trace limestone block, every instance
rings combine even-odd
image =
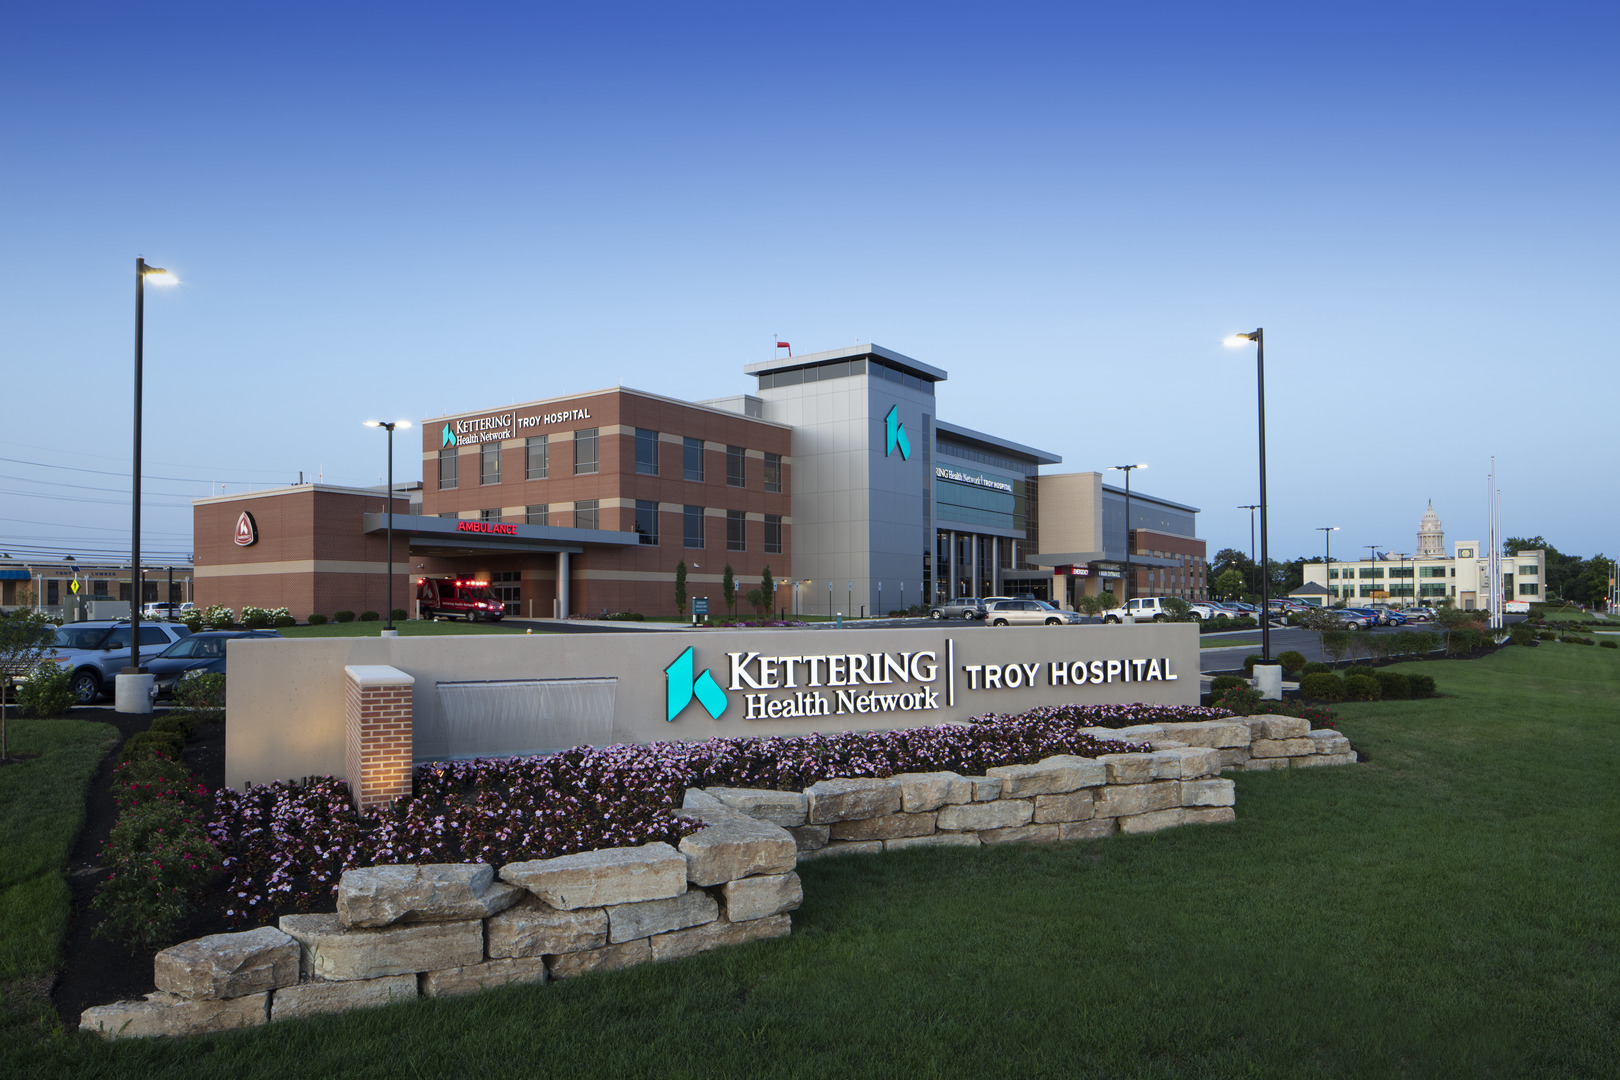
[[[1139,814],[1181,807],[1180,781],[1157,781],[1145,784],[1110,785],[1097,791],[1095,812],[1096,816],[1117,817]]]
[[[495,959],[455,968],[424,973],[421,979],[421,994],[425,997],[443,997],[470,994],[486,988],[518,983],[543,983],[547,981],[547,970],[544,959],[540,957]]]
[[[1255,758],[1243,763],[1240,767],[1241,771],[1262,771],[1286,769],[1290,759],[1285,757],[1276,757],[1274,758]]]
[[[617,944],[711,921],[719,917],[719,906],[715,898],[700,890],[691,890],[677,897],[607,907],[609,923],[609,943]]]
[[[119,1002],[87,1009],[81,1014],[80,1028],[108,1038],[167,1036],[186,1036],[261,1025],[267,1022],[270,993],[266,991],[223,1000],[190,1000],[159,991],[146,995],[144,1000]]]
[[[1351,747],[1349,739],[1338,731],[1331,729],[1313,729],[1308,733],[1308,737],[1315,743],[1319,754],[1333,754],[1350,752]]]
[[[772,916],[797,909],[803,901],[803,890],[798,874],[790,872],[786,874],[759,876],[728,882],[721,889],[727,921],[737,923]]]
[[[1108,784],[1112,785],[1145,783],[1155,778],[1156,764],[1149,754],[1106,754],[1098,756],[1097,761],[1104,765]]]
[[[900,812],[901,808],[901,786],[897,781],[890,779],[858,778],[820,780],[804,792],[808,798],[808,822],[812,824],[829,824],[838,821],[873,817]]]
[[[1028,799],[999,799],[994,802],[945,806],[938,811],[937,825],[940,829],[950,831],[974,831],[1015,827],[1027,824],[1033,819],[1034,803]]]
[[[1181,779],[1182,760],[1176,749],[1157,749],[1149,754],[1135,755],[1149,764],[1149,780]]]
[[[1281,740],[1308,737],[1311,725],[1307,719],[1283,716],[1267,716],[1260,719],[1259,732],[1253,737],[1268,740]]]
[[[1192,780],[1215,775],[1220,771],[1220,751],[1213,748],[1189,747],[1168,751],[1160,751],[1178,760],[1179,764],[1178,775],[1172,775],[1167,766],[1164,778],[1169,779],[1177,778],[1185,780]]]
[[[1316,754],[1316,743],[1308,737],[1299,737],[1278,740],[1256,739],[1251,744],[1251,751],[1253,758],[1289,757]]]
[[[1152,739],[1150,745],[1153,750],[1161,750],[1178,749],[1186,747],[1189,744],[1170,738],[1169,737]]]
[[[1222,779],[1201,779],[1181,782],[1181,798],[1183,807],[1226,807],[1235,805],[1235,785],[1233,781]]]
[[[1135,742],[1156,742],[1167,738],[1167,734],[1161,725],[1145,724],[1121,728],[1102,730],[1107,730],[1120,741]]]
[[[884,841],[883,845],[884,851],[892,851],[915,847],[956,846],[966,846],[975,847],[980,846],[979,834],[974,832],[952,832],[950,833],[936,833],[930,836],[900,838]]]
[[[549,958],[548,962],[550,977],[555,981],[600,971],[610,971],[650,961],[653,957],[649,939],[638,939],[623,944],[564,954]]]
[[[701,926],[660,935],[650,939],[653,959],[660,961],[698,954],[719,947],[740,944],[748,941],[787,936],[791,930],[790,916],[784,913],[744,922],[718,921]]]
[[[804,825],[788,829],[795,840],[800,852],[817,850],[825,846],[830,838],[830,826],[824,825]]]
[[[685,878],[696,885],[706,886],[757,874],[781,873],[793,869],[796,864],[798,847],[794,836],[782,827],[733,811],[680,811],[681,816],[701,813],[706,828],[680,839],[679,849],[686,862]]]
[[[300,947],[297,941],[273,927],[261,927],[251,931],[206,936],[162,950],[154,958],[154,982],[158,990],[192,1000],[233,998],[297,983],[300,969]]]
[[[280,920],[281,929],[301,943],[304,974],[328,980],[356,980],[455,967],[478,962],[484,957],[484,924],[480,921],[409,924],[375,929],[345,928],[335,914],[284,915]]]
[[[866,819],[835,822],[830,826],[832,838],[843,840],[864,840],[922,836],[934,833],[936,826],[936,811],[921,813],[899,813]]]
[[[1221,768],[1226,769],[1241,765],[1249,760],[1252,755],[1247,742],[1242,747],[1224,748],[1219,751]]]
[[[969,779],[952,772],[937,772],[900,774],[891,778],[901,785],[902,811],[908,813],[919,813],[934,810],[946,804],[958,804],[974,801],[973,784]]]
[[[785,827],[803,826],[807,822],[808,798],[804,793],[763,789],[712,787],[706,791],[725,806],[761,820]]]
[[[490,958],[529,957],[577,952],[601,947],[607,944],[608,916],[602,907],[561,911],[534,896],[530,896],[517,905],[490,918],[486,923],[487,953]]]
[[[515,904],[524,894],[518,887],[494,881],[494,868],[486,864],[385,865],[344,871],[337,892],[337,912],[345,927],[381,928],[396,923],[455,921],[486,918]]]
[[[274,994],[271,1003],[270,1020],[275,1021],[344,1012],[355,1009],[385,1005],[395,1001],[412,999],[418,996],[418,977],[413,973],[372,979],[335,982],[320,980],[313,980],[278,989]]]
[[[1059,824],[1059,839],[1064,841],[1098,839],[1113,836],[1117,829],[1116,818],[1103,817],[1081,822]]]
[[[1166,723],[1159,725],[1168,737],[1185,743],[1190,746],[1222,749],[1247,746],[1251,740],[1251,735],[1247,724],[1234,720],[1220,720]]]
[[[986,776],[1003,779],[1002,798],[1023,798],[1044,794],[1060,794],[1082,788],[1101,785],[1106,782],[1106,770],[1103,764],[1092,759],[1066,755],[1052,757],[1032,765],[1011,765],[986,769]]]
[[[1040,795],[1035,798],[1033,821],[1038,824],[1072,822],[1090,819],[1094,814],[1094,790],[1088,788],[1062,794]]]
[[[683,796],[682,807],[689,809],[722,809],[726,805],[703,789],[697,788],[687,788]]]
[[[1183,824],[1207,824],[1230,823],[1235,821],[1235,811],[1233,807],[1226,806],[1218,807],[1188,808],[1183,811]]]
[[[1060,829],[1058,824],[1031,824],[1022,826],[981,831],[978,835],[982,843],[986,845],[1021,842],[1056,842],[1060,837]]]
[[[1126,834],[1137,834],[1154,832],[1184,823],[1184,812],[1181,807],[1155,811],[1139,814],[1122,816],[1117,820],[1120,832]]]
[[[870,840],[868,841],[832,841],[820,849],[801,852],[798,857],[801,861],[846,854],[861,854],[882,852],[885,841]]]
[[[503,881],[525,888],[557,909],[567,910],[670,897],[686,891],[687,858],[666,843],[656,842],[636,847],[605,849],[539,860],[506,864],[499,872]]]
[[[1001,798],[1003,783],[999,777],[968,777],[969,781],[972,787],[972,801],[979,802],[992,801]]]
[[[1357,763],[1357,755],[1352,751],[1347,753],[1328,754],[1328,753],[1284,759],[1273,759],[1289,761],[1295,768],[1304,767],[1348,765]]]

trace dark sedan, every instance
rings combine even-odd
[[[255,631],[207,631],[193,634],[175,643],[156,657],[146,662],[147,670],[154,675],[153,697],[170,697],[179,679],[190,672],[207,673],[223,673],[226,669],[226,641],[238,638],[281,638],[280,634],[273,630]]]

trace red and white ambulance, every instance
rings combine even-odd
[[[493,595],[488,582],[479,580],[447,578],[419,578],[417,582],[418,617],[425,619],[438,617],[451,618],[463,618],[469,621],[500,621],[504,614],[504,604]]]

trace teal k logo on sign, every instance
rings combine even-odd
[[[694,677],[693,647],[688,647],[666,670],[666,720],[672,722],[680,715],[695,697],[712,718],[718,720],[727,708],[728,698],[707,669],[701,675]]]
[[[911,449],[905,429],[898,416],[898,405],[892,407],[885,417],[886,449],[886,456],[892,455],[898,447],[903,460],[909,460]]]
[[[452,430],[451,425],[447,423],[442,430],[441,443],[441,449],[457,445],[457,441],[456,436]]]

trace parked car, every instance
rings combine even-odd
[[[280,632],[273,630],[253,630],[249,631],[208,631],[192,634],[174,643],[146,664],[147,670],[155,676],[152,694],[154,699],[171,696],[180,679],[192,674],[224,673],[226,669],[226,641],[237,638],[281,638]]]
[[[955,598],[947,603],[933,607],[930,612],[930,617],[937,620],[959,617],[970,620],[983,618],[986,610],[984,600],[976,597]]]
[[[1369,629],[1376,625],[1375,617],[1359,610],[1346,608],[1332,611],[1340,625],[1349,630]]]
[[[1408,620],[1400,610],[1386,607],[1376,608],[1384,625],[1404,626]]]
[[[1129,599],[1123,607],[1111,610],[1102,618],[1105,623],[1122,623],[1122,616],[1129,615],[1133,616],[1138,620],[1165,621],[1174,617],[1174,613],[1165,605],[1166,597],[1140,597]]]
[[[56,654],[53,661],[72,672],[71,686],[79,704],[92,704],[112,688],[116,676],[131,660],[131,624],[123,620],[108,620],[66,624],[56,630]],[[154,658],[165,649],[191,634],[190,629],[181,624],[142,622],[138,652],[141,664]]]
[[[180,611],[180,605],[176,603],[158,601],[145,604],[142,609],[142,619],[171,619]]]
[[[1401,613],[1409,623],[1433,621],[1434,617],[1433,609],[1419,606],[1402,609]]]
[[[1039,600],[1020,600],[1012,599],[988,604],[984,617],[992,627],[1015,625],[1059,625],[1084,623],[1093,620],[1076,612],[1065,611]]]

